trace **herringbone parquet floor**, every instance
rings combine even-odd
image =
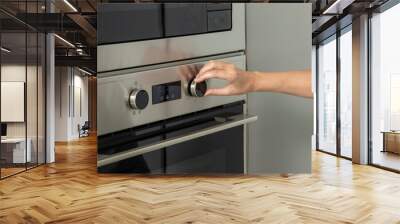
[[[96,139],[92,137],[80,141],[57,145],[57,163],[40,167],[10,178],[0,181],[0,223],[172,223],[328,223],[400,223],[400,175],[375,168],[366,166],[353,165],[348,161],[317,152],[313,152],[313,173],[309,175],[294,175],[287,178],[276,175],[267,176],[211,177],[153,177],[125,175],[100,175],[96,173]]]

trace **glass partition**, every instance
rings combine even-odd
[[[340,151],[340,155],[348,158],[352,158],[352,37],[351,26],[348,26],[342,33],[340,37],[340,123],[340,145],[341,143]]]
[[[26,32],[10,32],[8,33],[2,32],[1,37],[1,104],[1,124],[2,128],[1,139],[1,176],[6,177],[25,170],[26,168],[26,161],[30,158],[29,144],[27,142],[26,101],[25,103],[27,84],[26,86],[27,76],[27,71],[26,60],[27,56],[26,39]]]
[[[323,43],[319,45],[318,50],[318,86],[319,92],[317,105],[318,107],[318,149],[324,151],[331,153],[336,153],[336,83],[336,36],[333,36]]]
[[[400,65],[399,61],[400,43],[400,31],[398,27],[400,19],[400,4],[399,4],[379,14],[374,15],[371,20],[371,33],[372,47],[371,52],[372,64],[371,81],[371,112],[370,110],[372,150],[370,155],[372,164],[400,171]]]
[[[30,151],[29,156],[27,163],[27,168],[33,167],[37,165],[37,160],[38,156],[37,152],[38,146],[37,136],[38,128],[38,115],[37,111],[38,99],[38,90],[37,86],[38,72],[37,62],[38,60],[37,49],[37,45],[38,37],[36,32],[28,31],[27,36],[27,96],[26,100],[27,122],[27,151]]]
[[[45,35],[34,28],[22,22],[7,14],[0,12],[0,45],[1,49],[0,64],[1,69],[0,78],[1,83],[0,88],[1,96],[0,100],[1,122],[0,167],[0,178],[4,178],[11,175],[21,172],[45,162],[45,60],[46,58],[45,47],[46,42]],[[2,2],[0,6],[16,9],[20,13],[28,12],[31,13],[36,13],[43,9],[38,6],[39,2],[43,5],[42,1],[29,1],[27,6],[27,1],[19,1],[17,9],[13,4]]]

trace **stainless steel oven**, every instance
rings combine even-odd
[[[138,71],[132,71],[126,70],[114,72],[102,73],[98,75],[98,119],[99,123],[98,134],[102,135],[129,128],[161,120],[226,104],[247,99],[245,95],[218,97],[195,97],[189,92],[190,84],[197,72],[207,61],[207,58],[200,61],[182,62],[183,64],[154,69],[148,68],[142,68]],[[229,63],[233,63],[240,68],[245,68],[245,56],[241,53],[235,56],[219,59]],[[207,87],[219,87],[225,85],[224,81],[215,79],[207,81]],[[133,104],[139,103],[139,101],[147,101],[146,106]],[[134,98],[136,102],[129,102]]]
[[[226,84],[223,80],[211,80],[201,83],[194,83],[193,79],[204,64],[213,58],[235,64],[239,68],[245,69],[246,65],[244,29],[244,4],[217,3],[203,3],[189,4],[104,4],[99,7],[98,40],[98,172],[156,173],[154,174],[245,173],[247,165],[247,124],[254,121],[258,118],[247,114],[247,96],[243,95],[219,97],[203,95],[209,87],[220,87]],[[121,19],[121,26],[115,27],[116,19]]]
[[[230,52],[244,51],[245,47],[245,7],[243,3],[167,3],[163,4],[159,3],[134,4],[130,3],[121,4],[108,3],[98,5],[98,70],[100,72],[130,68],[200,57],[223,54]]]
[[[133,72],[121,71],[102,74],[98,81],[98,172],[173,173],[243,173],[246,169],[246,124],[255,121],[257,117],[246,114],[246,95],[220,97],[202,96],[206,88],[223,86],[225,82],[218,80],[210,80],[193,87],[192,80],[206,60],[167,67]],[[219,59],[231,63],[241,68],[245,68],[245,57],[242,53]]]

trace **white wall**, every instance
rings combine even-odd
[[[68,122],[69,116],[69,94],[68,96],[69,90],[70,78],[69,73],[69,69],[66,67],[56,67],[55,70],[55,141],[66,141],[70,138],[68,137],[69,127]]]
[[[88,119],[88,78],[81,72],[75,68],[69,67],[56,67],[56,76],[55,107],[55,141],[67,141],[79,138],[78,124],[83,125]],[[81,97],[81,103],[78,102],[79,90]],[[77,105],[81,105],[81,114]]]
[[[77,76],[76,71],[75,69],[74,82],[73,84],[75,91],[72,93],[76,95],[72,96],[75,101],[75,105],[73,109],[76,113],[72,113],[71,128],[72,126],[71,134],[73,138],[78,138],[79,136],[78,128],[78,124],[83,125],[85,121],[88,121],[88,77],[86,76],[82,76],[80,72],[79,72]],[[77,90],[80,90],[81,110],[81,114],[78,109],[77,104],[79,104],[77,96],[78,96]]]

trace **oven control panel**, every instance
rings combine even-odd
[[[197,83],[193,81],[200,68],[210,60],[206,60],[172,66],[146,70],[135,72],[120,72],[116,74],[104,77],[98,78],[98,98],[102,100],[102,104],[98,104],[98,119],[102,120],[101,125],[98,129],[98,134],[101,135],[118,131],[162,120],[208,109],[239,101],[246,100],[246,95],[224,96],[205,96],[207,89],[221,88],[227,84],[227,81],[218,79],[210,79],[205,82],[201,82]],[[230,63],[235,64],[238,68],[245,69],[245,55],[239,54],[234,56],[217,59]]]
[[[181,92],[181,88],[182,86],[181,81],[175,81],[177,82],[172,82],[155,85],[152,86],[152,104],[156,104],[174,100],[180,99],[182,94]]]

